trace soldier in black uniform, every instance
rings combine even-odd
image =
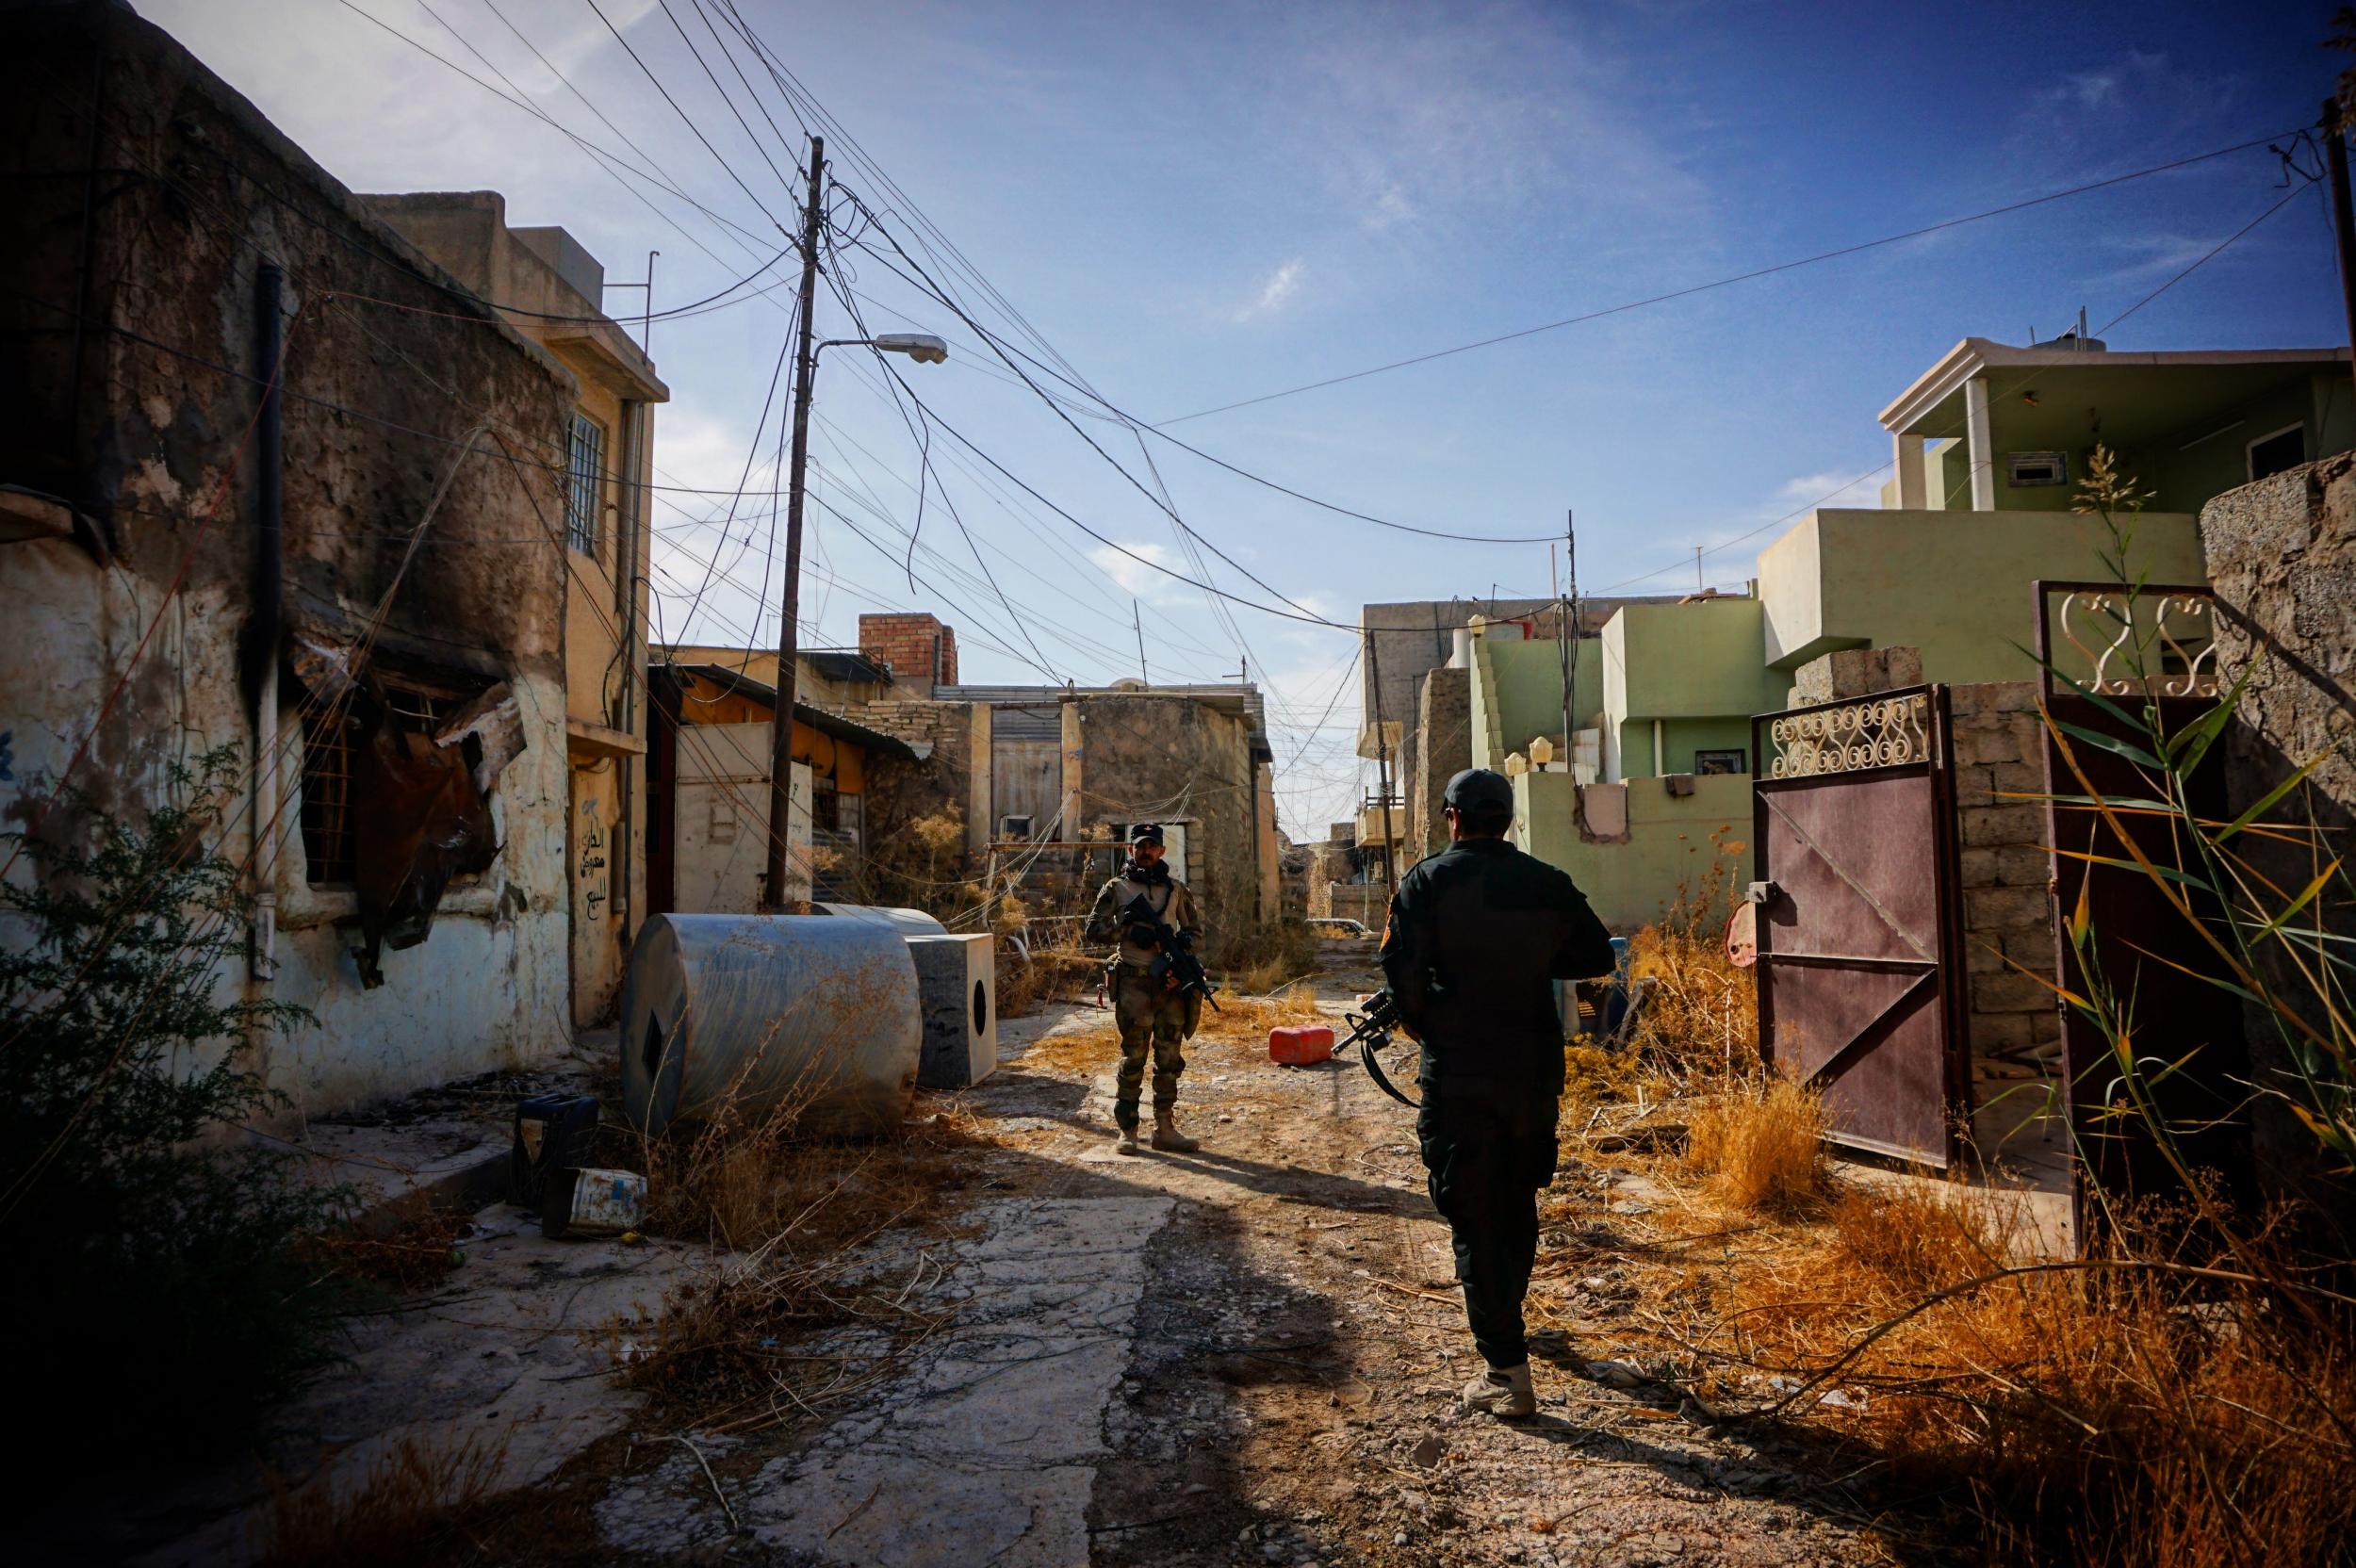
[[[1539,1235],[1535,1195],[1553,1181],[1564,1037],[1552,982],[1603,974],[1614,964],[1608,933],[1566,874],[1524,853],[1504,839],[1513,819],[1512,785],[1498,773],[1475,769],[1456,774],[1443,795],[1451,846],[1415,865],[1399,883],[1382,946],[1382,963],[1403,1021],[1421,1043],[1419,1137],[1432,1200],[1449,1225],[1468,1324],[1489,1370],[1463,1392],[1465,1407],[1511,1416],[1534,1412],[1522,1308]]]

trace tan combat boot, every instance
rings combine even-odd
[[[1152,1147],[1157,1151],[1178,1152],[1195,1152],[1202,1147],[1199,1140],[1183,1133],[1176,1124],[1173,1111],[1156,1111],[1156,1127],[1152,1138]]]
[[[1503,1418],[1524,1417],[1535,1413],[1535,1397],[1529,1366],[1525,1364],[1508,1369],[1489,1369],[1463,1390],[1462,1400],[1466,1411],[1485,1411]]]
[[[1117,1153],[1123,1155],[1138,1155],[1144,1152],[1138,1139],[1137,1127],[1131,1126],[1117,1126],[1115,1144]]]

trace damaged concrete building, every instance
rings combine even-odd
[[[855,812],[860,849],[906,835],[916,824],[956,839],[927,871],[943,890],[993,881],[1048,913],[1108,873],[1128,826],[1148,820],[1164,825],[1171,866],[1202,898],[1214,948],[1279,917],[1282,845],[1274,810],[1272,760],[1260,692],[1252,684],[1154,686],[1133,680],[1100,688],[960,683],[955,630],[927,612],[861,615],[858,651],[804,654],[796,715],[796,821],[805,799],[823,819],[830,767],[837,833]],[[667,651],[681,694],[679,737],[725,711],[744,723],[774,698],[775,653],[684,646]],[[766,754],[744,758],[747,788],[766,787]],[[692,810],[680,816],[681,855],[695,820]],[[683,753],[678,762],[682,788],[692,760]]]
[[[574,378],[577,390],[555,444],[562,462],[564,600],[565,743],[569,781],[566,819],[573,1020],[586,1025],[611,1014],[635,924],[644,917],[646,868],[637,848],[645,833],[646,723],[644,673],[648,593],[646,547],[655,406],[670,397],[644,351],[602,309],[603,268],[561,226],[509,228],[504,199],[495,191],[364,196],[371,211],[482,299],[499,302],[501,318],[556,356]]]
[[[1075,891],[1110,869],[1118,852],[1047,848],[1090,841],[1119,843],[1137,822],[1160,823],[1172,873],[1189,884],[1204,912],[1208,950],[1216,954],[1279,915],[1281,841],[1274,808],[1272,763],[1262,696],[1254,684],[1154,685],[1129,679],[1100,688],[959,683],[954,630],[927,613],[861,616],[861,649],[893,672],[893,699],[871,703],[861,716],[879,728],[946,727],[966,736],[962,776],[941,771],[941,802],[963,801],[970,846],[1004,887],[1065,872]]]
[[[649,670],[653,710],[646,847],[648,913],[751,913],[766,906],[764,895],[777,657],[715,647],[672,647]],[[847,698],[889,685],[889,674],[855,651],[815,650],[798,656],[786,873],[788,899],[864,902],[863,870],[871,827],[867,807],[871,778],[894,764],[921,764],[931,750],[855,722],[838,710]]]
[[[499,274],[457,278],[418,250],[164,33],[118,5],[14,8],[0,122],[18,206],[0,303],[0,483],[9,550],[4,595],[17,631],[0,651],[0,814],[36,834],[87,834],[97,812],[132,821],[172,791],[174,767],[209,753],[232,756],[237,804],[214,850],[243,869],[257,901],[248,970],[221,983],[309,1010],[256,1064],[300,1112],[319,1113],[555,1053],[585,1004],[573,984],[582,903],[568,825],[581,800],[573,708],[612,715],[604,692],[568,696],[568,533],[632,512],[606,454],[584,461],[570,433],[593,399],[579,361],[534,345],[478,297]],[[642,362],[637,400],[661,395]],[[591,1003],[608,972],[589,964]]]

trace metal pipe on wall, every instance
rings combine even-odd
[[[623,454],[617,577],[622,680],[614,728],[636,736],[637,692],[646,663],[640,654],[637,612],[639,563],[647,508],[642,470],[647,461],[649,405],[642,400],[625,400],[623,407]],[[615,905],[620,913],[619,939],[625,958],[633,936],[634,903],[632,886],[636,842],[633,811],[643,756],[617,758],[619,826],[614,835],[617,881]]]
[[[255,906],[249,967],[253,979],[267,981],[273,977],[277,905],[277,847],[282,832],[279,780],[279,672],[283,617],[283,271],[274,263],[265,263],[257,270],[254,292],[256,361],[263,392],[255,431],[255,540],[247,646],[248,686],[253,695],[255,762],[252,798],[252,828]]]

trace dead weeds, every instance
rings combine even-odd
[[[308,1568],[327,1562],[345,1568],[412,1568],[417,1563],[453,1560],[463,1550],[471,1526],[488,1511],[503,1465],[506,1442],[477,1438],[447,1443],[406,1435],[391,1445],[358,1477],[342,1476],[331,1465],[297,1487],[273,1475],[254,1532],[260,1568]]]
[[[920,1101],[919,1113],[890,1136],[858,1144],[798,1138],[791,1104],[743,1125],[715,1120],[674,1144],[656,1139],[647,1152],[649,1173],[667,1171],[647,1223],[659,1233],[710,1241],[719,1250],[711,1267],[674,1288],[647,1342],[631,1360],[627,1379],[674,1412],[712,1432],[758,1429],[836,1408],[888,1373],[901,1354],[936,1325],[922,1304],[924,1265],[905,1281],[875,1278],[876,1242],[892,1233],[952,1234],[955,1195],[973,1178],[974,1154],[990,1142],[962,1100],[941,1095]],[[847,1343],[824,1349],[811,1343],[821,1336],[847,1336]]]
[[[306,1266],[359,1288],[360,1295],[413,1296],[426,1292],[462,1265],[465,1256],[458,1244],[459,1217],[448,1210],[420,1200],[404,1204],[393,1217],[364,1226],[349,1226],[306,1238],[300,1250]]]
[[[1822,1112],[1788,1081],[1743,1071],[1750,1014],[1727,1004],[1724,953],[1690,932],[1640,938],[1638,972],[1661,979],[1633,1055],[1574,1045],[1567,1058],[1564,1126],[1573,1149],[1592,1166],[1641,1177],[1664,1195],[1612,1250],[1628,1305],[1604,1304],[1613,1335],[1713,1408],[1802,1425],[1867,1450],[1883,1485],[1942,1502],[1975,1527],[1990,1558],[2036,1562],[2253,1568],[2260,1563],[2347,1563],[2356,1526],[2356,1307],[2292,1302],[2282,1284],[2312,1276],[2194,1248],[2181,1215],[2128,1216],[2100,1257],[2039,1263],[2018,1201],[1934,1177],[1827,1171],[1816,1138]],[[1597,1327],[1592,1295],[1566,1266],[1533,1282],[1532,1319]],[[1547,1223],[1569,1234],[1587,1218],[1569,1198],[1549,1198]],[[1690,1149],[1631,1134],[1668,1123],[1690,1127]]]
[[[1804,1214],[1820,1205],[1825,1194],[1824,1114],[1817,1095],[1788,1079],[1770,1074],[1755,1086],[1742,1086],[1698,1101],[1689,1114],[1688,1165],[1706,1177],[1706,1192],[1731,1210],[1788,1217]]]

